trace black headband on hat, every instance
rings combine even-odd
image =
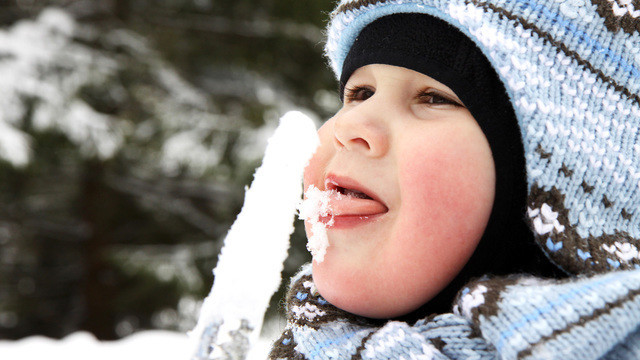
[[[403,13],[383,17],[368,25],[357,37],[344,61],[340,81],[341,96],[347,81],[355,70],[365,65],[378,63],[405,67],[425,74],[452,88],[457,94],[470,91],[478,85],[482,85],[493,70],[479,49],[461,32],[442,20],[424,14]]]
[[[504,86],[493,68],[477,46],[461,32],[444,21],[426,14],[402,13],[383,17],[373,22],[363,29],[350,49],[343,65],[340,81],[341,98],[349,77],[360,67],[371,64],[383,64],[404,67],[431,77],[452,89],[477,121],[490,145],[496,169],[496,191],[491,215],[483,236],[471,258],[453,281],[431,301],[415,312],[401,319],[413,321],[431,313],[441,313],[451,311],[451,305],[457,291],[471,279],[485,275],[499,275],[524,272],[540,276],[560,276],[556,267],[552,265],[534,241],[533,235],[525,221],[525,215],[527,191],[524,152],[518,123]]]

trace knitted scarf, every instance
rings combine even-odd
[[[334,307],[321,297],[316,290],[311,275],[311,266],[305,266],[292,280],[287,297],[287,325],[281,337],[275,342],[269,359],[433,359],[440,360],[547,359],[551,360],[640,359],[640,270],[621,271],[564,281],[546,281],[529,277],[519,277],[480,280],[463,289],[455,304],[453,313],[435,315],[411,325],[397,321],[381,323],[352,315]]]

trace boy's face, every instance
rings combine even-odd
[[[495,169],[489,145],[481,129],[467,109],[449,88],[426,75],[400,67],[374,64],[363,67],[354,72],[346,85],[344,105],[340,111],[319,129],[321,145],[305,171],[305,190],[312,184],[322,190],[337,190],[345,195],[330,197],[334,225],[326,227],[330,246],[322,263],[313,262],[313,277],[320,294],[332,304],[354,314],[377,318],[395,317],[411,312],[432,298],[454,278],[473,253],[485,229],[493,205],[495,182]],[[311,236],[309,224],[306,235]]]

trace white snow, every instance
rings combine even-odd
[[[143,37],[131,31],[120,29],[98,35],[99,31],[90,25],[78,23],[62,9],[46,8],[37,18],[22,20],[10,27],[0,30],[0,138],[0,158],[16,166],[25,166],[32,160],[32,133],[51,132],[62,134],[77,147],[81,156],[106,160],[120,154],[120,149],[142,147],[139,158],[169,176],[174,176],[183,169],[196,176],[200,176],[219,163],[229,131],[237,131],[242,119],[217,113],[205,93],[192,86],[185,80],[149,46]],[[150,114],[152,121],[135,122],[121,114],[113,115],[101,112],[85,95],[86,90],[99,89],[118,101],[130,96],[141,103]],[[146,68],[154,80],[136,82],[125,90],[119,74],[131,68]],[[93,42],[97,39],[108,49],[123,48],[128,55],[123,57],[113,52],[95,49],[83,43],[79,38]],[[29,120],[32,129],[25,131],[25,119]],[[159,139],[161,148],[156,150]]]
[[[269,140],[262,165],[257,170],[250,188],[246,191],[243,208],[228,233],[214,272],[215,278],[211,293],[204,301],[197,326],[192,332],[193,338],[198,341],[207,327],[217,323],[221,324],[215,344],[232,343],[231,332],[238,329],[244,319],[252,329],[260,330],[269,301],[281,282],[281,273],[289,245],[289,237],[294,229],[293,222],[297,205],[301,198],[303,171],[319,142],[314,122],[301,112],[289,112],[282,117],[273,137]],[[250,344],[255,343],[258,333],[254,330],[249,337]]]
[[[311,235],[308,239],[307,248],[312,255],[314,261],[321,263],[324,259],[325,253],[329,244],[325,227],[333,225],[333,218],[325,224],[319,218],[328,216],[331,212],[329,201],[331,196],[341,198],[341,194],[334,190],[323,191],[319,189],[314,185],[310,185],[304,193],[305,198],[298,206],[299,214],[299,218],[308,222],[311,226]]]
[[[120,359],[124,360],[135,359],[173,360],[188,359],[192,350],[192,342],[185,333],[156,330],[152,331],[142,331],[116,341],[100,341],[88,332],[80,332],[74,333],[60,340],[56,340],[40,336],[34,336],[15,341],[0,340],[0,359],[12,360],[31,359],[64,360],[109,360]],[[272,339],[266,337],[260,339],[255,346],[256,350],[248,360],[265,359],[267,355]]]
[[[31,141],[27,134],[5,123],[3,123],[0,117],[0,158],[7,160],[15,166],[24,166],[28,164],[29,160],[30,149],[29,146]]]
[[[33,126],[38,131],[55,128],[68,135],[69,139],[80,146],[82,151],[91,156],[96,155],[103,159],[111,157],[123,141],[123,137],[114,124],[114,119],[97,113],[87,104],[77,99],[72,99],[78,89],[90,81],[94,80],[98,81],[115,66],[114,62],[104,58],[95,57],[90,49],[72,43],[71,36],[77,27],[74,21],[65,11],[57,9],[46,9],[34,20],[23,20],[6,30],[0,30],[0,52],[5,56],[0,59],[0,91],[3,95],[0,99],[0,126],[3,134],[1,139],[0,158],[4,159],[16,166],[25,166],[31,158],[30,137],[20,129],[28,106],[24,99],[33,99]]]
[[[61,340],[56,340],[40,336],[33,336],[17,341],[0,341],[0,359],[20,359],[77,360],[90,358],[94,360],[133,359],[142,359],[167,360],[186,359],[189,352],[189,340],[186,334],[167,331],[146,331],[138,333],[117,341],[98,341],[92,334],[85,332],[78,332],[70,335]]]
[[[184,164],[188,164],[191,172],[197,175],[201,175],[210,168],[212,164],[217,164],[220,160],[222,154],[218,149],[220,144],[206,144],[205,138],[209,136],[209,132],[205,132],[200,129],[189,129],[173,135],[166,140],[162,147],[161,156],[161,164],[166,174],[176,174]]]

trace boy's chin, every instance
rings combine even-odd
[[[407,307],[405,304],[389,304],[385,302],[370,302],[366,303],[349,301],[349,298],[338,298],[331,300],[323,296],[328,302],[340,309],[349,313],[359,316],[374,319],[394,319],[401,318],[406,315],[411,313],[419,308],[419,305]]]
[[[352,283],[343,277],[333,278],[326,278],[322,271],[316,272],[314,263],[313,279],[319,294],[327,301],[334,306],[351,314],[373,319],[391,319],[398,318],[411,313],[419,308],[425,303],[429,301],[429,298],[423,299],[411,299],[415,301],[400,301],[398,296],[373,289],[368,289],[364,286]]]

